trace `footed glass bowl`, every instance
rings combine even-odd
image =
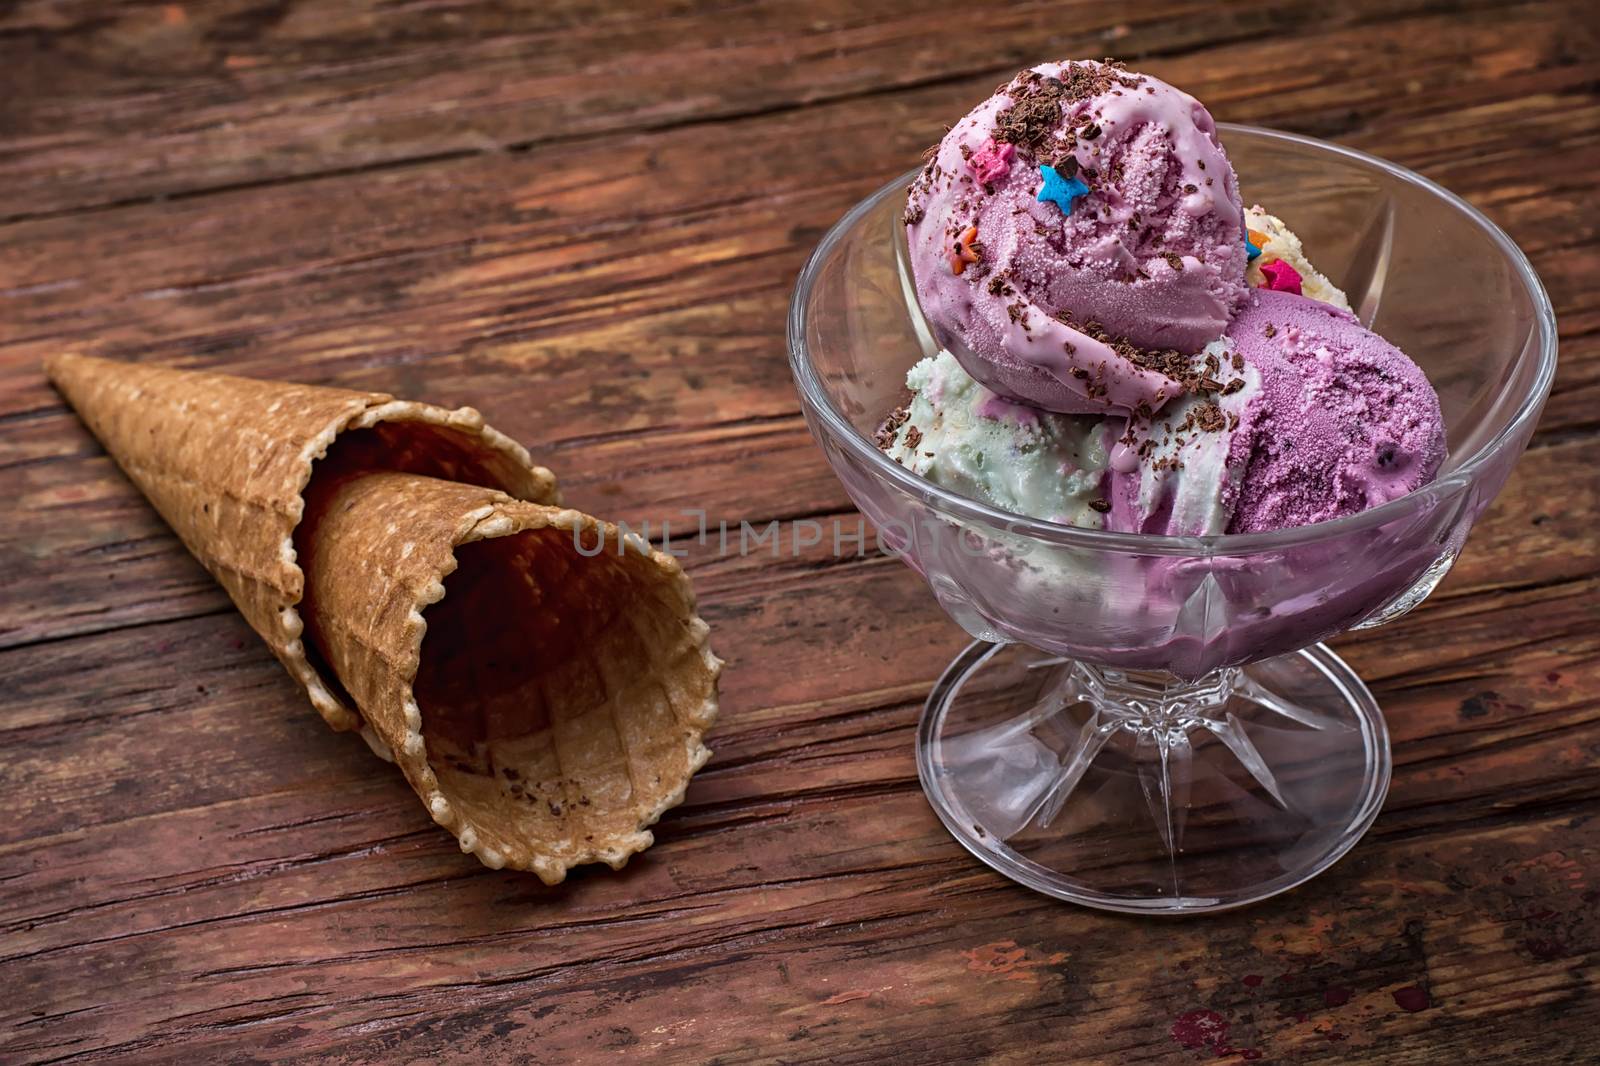
[[[1077,529],[1007,513],[932,485],[887,458],[872,442],[877,425],[903,398],[907,368],[936,348],[914,299],[900,220],[909,173],[860,203],[825,236],[800,277],[789,319],[790,360],[809,426],[850,495],[903,560],[926,579],[942,609],[977,640],[950,665],[929,696],[918,733],[918,771],[931,804],[956,838],[986,864],[1037,890],[1086,905],[1137,913],[1197,912],[1244,905],[1299,885],[1341,857],[1372,824],[1386,793],[1391,768],[1387,728],[1369,690],[1320,640],[1394,619],[1419,604],[1447,573],[1473,523],[1501,488],[1533,429],[1555,373],[1556,327],[1549,301],[1527,259],[1499,229],[1461,199],[1411,172],[1346,148],[1260,128],[1221,127],[1245,197],[1281,217],[1302,239],[1312,262],[1346,291],[1361,320],[1405,350],[1426,372],[1441,400],[1451,454],[1434,483],[1376,509],[1334,521],[1260,534],[1170,537]]]

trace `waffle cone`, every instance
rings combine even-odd
[[[720,665],[706,647],[707,627],[695,614],[690,584],[675,560],[577,511],[528,503],[493,490],[393,472],[317,477],[300,537],[307,576],[306,615],[312,637],[433,816],[487,865],[530,869],[552,884],[572,865],[600,860],[616,868],[653,841],[647,827],[681,799],[689,779],[710,754],[700,740],[716,715],[715,688]]]
[[[652,840],[645,827],[676,801],[707,754],[699,739],[715,713],[716,670],[684,576],[672,559],[635,548],[617,557],[615,529],[559,507],[554,476],[469,408],[451,410],[374,393],[254,380],[63,355],[48,361],[47,374],[107,450],[215,578],[335,730],[360,730],[379,754],[392,754],[433,815],[487,864],[531,869],[553,883],[574,863],[598,860],[617,866]],[[459,546],[466,555],[462,594],[440,603]],[[542,814],[528,800],[525,772],[537,775]],[[585,536],[609,547],[593,557],[576,549]],[[480,576],[487,572],[516,583],[515,595]],[[336,497],[350,508],[334,514],[324,505]],[[510,679],[507,663],[534,664]],[[592,643],[569,641],[573,631],[590,634]]]

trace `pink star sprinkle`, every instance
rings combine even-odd
[[[1280,260],[1265,264],[1261,269],[1266,281],[1265,287],[1272,290],[1289,292],[1296,295],[1302,295],[1302,277],[1294,268],[1287,263]]]
[[[1014,146],[1008,143],[999,143],[990,138],[972,154],[968,162],[980,183],[987,184],[1002,178],[1009,172],[1015,153]]]

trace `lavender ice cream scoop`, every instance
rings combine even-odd
[[[1377,506],[1430,482],[1446,453],[1439,400],[1422,371],[1395,346],[1361,325],[1348,311],[1286,292],[1257,288],[1232,325],[1226,341],[1259,376],[1259,384],[1243,410],[1230,444],[1228,464],[1234,475],[1223,488],[1223,506],[1233,512],[1228,532],[1260,532],[1336,518]]]
[[[1101,62],[1046,63],[1019,75],[950,129],[910,191],[905,221],[918,300],[938,340],[959,357],[968,373],[999,394],[1049,410],[1070,413],[1133,412],[1142,405],[1154,411],[1179,394],[1192,356],[1221,335],[1248,294],[1243,213],[1234,173],[1218,141],[1211,116],[1196,99],[1156,79]]]

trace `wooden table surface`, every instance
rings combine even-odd
[[[419,0],[3,0],[0,9],[0,775],[0,1059],[644,1061],[793,1062],[1592,1062],[1600,1019],[1600,198],[1600,39],[1591,2],[1091,3],[631,2]],[[392,768],[324,726],[277,663],[41,378],[40,360],[61,349],[474,404],[560,474],[575,506],[635,523],[702,506],[713,520],[855,519],[797,412],[781,335],[792,280],[821,232],[1019,66],[1047,57],[1116,55],[1205,99],[1218,117],[1328,136],[1417,169],[1478,203],[1528,251],[1555,299],[1563,340],[1557,385],[1533,444],[1442,588],[1399,624],[1336,642],[1384,704],[1394,738],[1394,785],[1378,824],[1349,857],[1308,886],[1255,908],[1197,921],[1110,917],[1035,896],[976,863],[941,828],[917,788],[912,728],[931,683],[965,640],[914,574],[890,558],[833,559],[828,545],[781,558],[726,558],[696,547],[687,560],[726,669],[714,758],[626,871],[582,870],[558,888],[463,857]]]

